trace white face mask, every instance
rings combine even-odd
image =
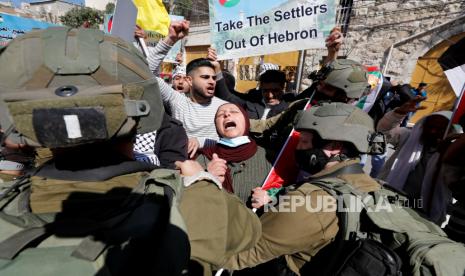
[[[248,136],[238,136],[240,137],[232,138],[233,139],[227,138],[220,138],[219,142],[218,143],[226,146],[234,148],[251,142]]]

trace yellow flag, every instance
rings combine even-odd
[[[164,36],[168,36],[168,30],[170,23],[170,19],[168,14],[161,0],[133,0],[134,3],[138,10],[137,20],[137,24],[144,30],[158,32]]]

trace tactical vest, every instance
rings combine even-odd
[[[465,245],[449,240],[440,227],[424,218],[408,206],[408,199],[402,195],[383,186],[378,191],[367,193],[361,192],[340,178],[324,178],[312,181],[308,184],[304,184],[307,190],[324,190],[337,199],[338,204],[337,211],[339,222],[339,231],[335,242],[324,248],[307,264],[302,269],[302,275],[412,275],[416,276],[425,275],[463,275],[465,268]]]
[[[182,275],[187,267],[190,249],[186,229],[178,208],[182,187],[181,180],[178,172],[164,169],[158,169],[148,173],[135,173],[123,175],[123,179],[116,177],[102,183],[60,181],[56,180],[50,181],[34,179],[35,188],[41,187],[43,191],[32,193],[36,197],[49,197],[50,205],[32,197],[37,203],[31,207],[36,213],[30,211],[31,191],[31,179],[22,179],[0,185],[0,276],[16,275],[134,275]],[[74,214],[67,203],[73,203],[72,208],[82,206],[81,211],[85,212],[85,203],[98,203],[99,199],[102,208],[96,210],[102,213],[88,218],[82,216],[69,218],[66,214]],[[66,192],[58,193],[57,191],[69,191],[69,196],[59,205],[53,203],[57,194],[66,194]],[[76,185],[82,190],[84,184],[93,184],[86,187],[95,189],[99,193],[84,193],[76,191]],[[118,208],[103,208],[115,199],[118,199]],[[122,181],[126,183],[134,183],[132,188],[121,186]],[[108,190],[105,194],[97,184],[106,185]],[[62,208],[61,212],[53,212],[55,208]],[[120,193],[125,187],[127,192]]]

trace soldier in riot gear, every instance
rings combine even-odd
[[[322,67],[319,71],[313,72],[308,77],[314,81],[315,85],[304,91],[299,96],[299,98],[307,97],[308,98],[312,98],[316,102],[320,101],[343,102],[347,102],[360,99],[367,91],[369,87],[367,73],[366,69],[359,63],[355,61],[347,59],[338,59]]]
[[[310,196],[312,207],[318,197],[328,195],[323,189],[311,184],[314,179],[338,177],[367,192],[378,189],[378,183],[364,174],[358,159],[359,153],[366,153],[370,151],[370,138],[374,132],[373,122],[369,116],[357,108],[347,104],[339,103],[331,103],[311,108],[302,115],[295,128],[302,132],[296,152],[296,158],[301,169],[313,175],[286,193],[286,196]],[[338,222],[336,212],[313,212],[306,210],[304,206],[298,206],[293,213],[281,212],[265,212],[261,218],[263,233],[258,243],[251,250],[237,254],[226,261],[225,268],[240,269],[257,265],[278,257],[285,255],[288,267],[297,274],[305,262],[309,261],[318,251],[333,241],[338,231]],[[253,197],[257,207],[269,202],[270,198],[265,194],[254,194]],[[319,221],[319,223],[310,223],[313,221]]]
[[[179,158],[176,163],[182,174],[176,170],[160,169],[151,162],[138,161],[132,146],[137,133],[157,132],[164,127],[164,111],[158,87],[142,55],[129,43],[96,30],[84,29],[54,28],[29,33],[11,42],[0,54],[0,63],[13,65],[0,67],[0,120],[6,136],[12,136],[20,142],[35,147],[48,147],[51,159],[14,181],[0,182],[0,276],[39,275],[177,275],[196,274],[198,269],[204,271],[211,270],[211,266],[220,264],[225,257],[253,246],[260,232],[260,224],[257,217],[236,197],[224,191],[218,181],[198,164]],[[251,225],[249,231],[243,231],[240,236],[229,236],[239,225]],[[222,218],[214,224],[209,223],[211,218]],[[205,239],[216,237],[213,244]],[[201,223],[200,218],[208,220]]]
[[[401,204],[406,197],[386,188],[363,172],[358,156],[363,153],[374,154],[382,153],[374,128],[373,120],[363,111],[351,105],[342,103],[326,103],[305,111],[294,127],[302,132],[295,152],[299,167],[310,175],[297,184],[286,187],[283,193],[264,208],[264,213],[260,218],[262,226],[262,234],[255,246],[228,258],[224,264],[225,268],[236,270],[253,267],[251,270],[240,271],[238,275],[283,275],[368,275],[375,273],[381,275],[398,275],[403,274],[429,275],[446,268],[451,275],[462,275],[465,267],[456,255],[465,256],[465,247],[461,244],[452,242],[438,226],[420,216],[413,210]],[[253,198],[257,208],[271,201],[266,193],[254,193]],[[451,249],[438,254],[423,251],[447,242]],[[428,260],[418,255],[427,254]],[[419,244],[425,244],[425,247],[414,247]]]
[[[33,31],[13,40],[0,54],[0,68],[0,120],[6,136],[29,146],[47,148],[51,151],[51,159],[15,180],[0,184],[0,275],[146,275],[150,274],[181,275],[189,260],[189,243],[185,227],[177,209],[177,202],[182,186],[178,172],[173,170],[160,170],[153,164],[135,161],[133,150],[133,143],[137,131],[146,132],[159,130],[163,123],[164,111],[157,85],[144,59],[132,45],[116,37],[108,36],[97,30],[61,28],[52,28],[47,30]]]

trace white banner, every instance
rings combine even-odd
[[[465,65],[461,65],[463,66],[458,66],[452,69],[451,69],[444,71],[444,72],[448,79],[457,97],[460,97],[462,90],[465,85]]]
[[[324,48],[326,38],[335,24],[337,0],[292,0],[288,1],[282,0],[209,0],[210,8],[210,25],[212,39],[211,43],[216,50],[220,59],[231,59],[235,58],[301,50],[313,48]]]
[[[137,16],[137,9],[133,2],[125,0],[120,0],[122,1],[117,1],[112,21],[112,26],[110,32],[113,35],[117,36],[130,43],[134,42],[134,36],[135,24]]]

